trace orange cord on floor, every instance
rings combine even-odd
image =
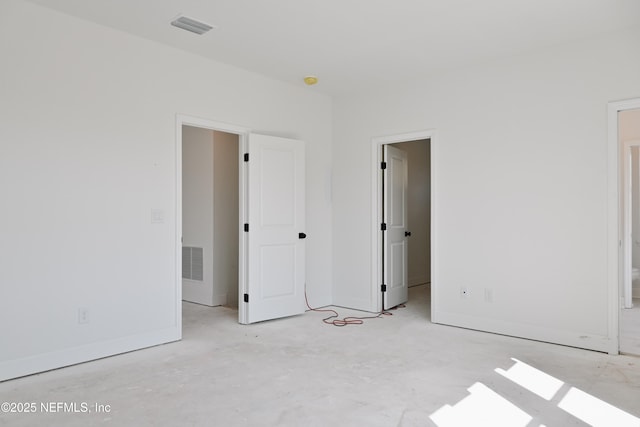
[[[328,317],[323,319],[324,323],[335,326],[342,327],[349,325],[360,325],[364,323],[364,320],[380,318],[385,315],[388,316],[394,315],[391,312],[384,310],[374,316],[355,317],[351,316],[340,318],[339,313],[332,309],[322,309],[312,308],[309,304],[305,290],[305,301],[307,306],[310,311],[318,312],[333,313]],[[403,303],[391,309],[394,310],[400,307],[406,307]]]

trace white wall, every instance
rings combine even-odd
[[[397,148],[406,152],[408,157],[408,192],[407,211],[408,229],[411,233],[408,242],[408,286],[413,286],[430,282],[430,207],[430,145],[428,140],[415,141],[393,144]]]
[[[184,247],[195,247],[203,249],[203,274],[202,281],[182,279],[182,300],[212,306],[226,303],[226,292],[221,303],[214,296],[214,190],[214,136],[212,130],[186,126],[182,126],[182,234]]]
[[[238,162],[239,150],[239,139],[238,135],[215,131],[213,139],[214,143],[214,250],[213,258],[215,281],[217,289],[224,294],[225,304],[233,308],[238,308],[238,272],[239,230],[239,166]]]
[[[0,5],[0,93],[0,192],[2,199],[0,230],[0,285],[3,291],[0,300],[0,380],[169,341],[181,337],[176,300],[179,266],[175,265],[175,254],[181,244],[176,238],[176,113],[248,127],[255,131],[306,140],[307,170],[307,287],[311,304],[328,305],[332,299],[330,168],[331,160],[331,102],[328,97],[266,78],[18,0],[4,0]],[[78,325],[78,311],[81,307],[89,310],[90,323]],[[151,223],[152,208],[163,212],[163,223]]]
[[[437,136],[432,140],[433,198],[436,226],[432,283],[435,290],[433,320],[442,323],[608,351],[607,284],[607,193],[607,102],[640,96],[640,58],[637,54],[638,29],[593,39],[432,76],[418,76],[411,81],[335,100],[334,114],[334,158],[334,254],[334,303],[370,310],[375,309],[375,294],[372,290],[371,239],[371,151],[372,137],[436,128]],[[461,286],[471,289],[471,297],[463,300],[459,295]],[[493,291],[493,302],[484,302],[484,289]]]

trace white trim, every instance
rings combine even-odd
[[[175,286],[174,299],[176,318],[174,319],[178,332],[178,340],[182,340],[182,220],[182,128],[183,122],[182,118],[179,114],[176,119],[176,142],[175,146],[176,160],[176,173],[175,180],[176,184],[175,195],[175,234],[175,251],[174,255],[175,259]]]
[[[421,285],[426,283],[430,281],[429,276],[425,274],[422,275],[409,277],[408,280],[408,286],[411,287]]]
[[[177,114],[176,118],[179,125],[186,125],[218,131],[240,135],[250,134],[251,130],[247,128],[236,125],[224,123],[182,114]]]
[[[239,190],[239,205],[240,221],[238,230],[239,248],[239,262],[238,266],[239,274],[238,299],[238,321],[242,324],[248,324],[248,312],[244,302],[244,294],[248,292],[248,269],[249,233],[244,232],[244,224],[249,222],[248,184],[249,184],[248,164],[244,160],[244,153],[249,153],[248,140],[249,130],[244,133],[240,134],[238,160],[240,165]]]
[[[108,341],[104,341],[26,357],[0,363],[0,381],[7,380],[38,373],[99,359],[170,342],[181,340],[181,331],[178,325],[169,328],[130,336]]]
[[[608,300],[608,328],[609,344],[608,353],[613,354],[619,354],[619,337],[620,295],[621,277],[620,273],[621,265],[621,225],[620,198],[621,184],[618,127],[618,112],[627,110],[640,108],[640,98],[613,102],[608,103],[608,127],[607,150],[607,278]]]
[[[175,322],[178,326],[179,334],[178,340],[182,338],[182,276],[181,272],[182,260],[182,139],[182,126],[185,125],[239,135],[238,161],[240,174],[239,179],[239,224],[245,224],[247,216],[246,189],[247,177],[244,164],[243,157],[247,147],[247,141],[250,129],[244,127],[181,114],[176,114],[176,232],[176,249],[175,253],[176,271],[175,283],[176,289],[175,296],[177,318]],[[240,226],[238,231],[239,247],[239,259],[238,314],[239,323],[245,323],[246,311],[243,302],[243,295],[246,291],[246,237]]]
[[[436,164],[437,154],[436,133],[434,129],[372,138],[371,153],[372,164],[371,171],[371,211],[372,215],[371,226],[371,288],[370,298],[371,304],[370,312],[378,312],[382,310],[382,302],[380,288],[383,280],[380,262],[382,255],[382,245],[380,225],[383,221],[382,216],[382,203],[381,199],[382,187],[382,175],[379,170],[382,159],[382,146],[388,144],[425,140],[430,139],[431,155],[431,289],[432,322],[436,323],[434,319],[437,305],[437,265],[436,261],[437,221],[435,210],[437,194],[436,177]]]
[[[551,328],[522,323],[467,314],[447,312],[437,312],[433,310],[432,315],[436,314],[441,324],[469,329],[469,325],[473,325],[473,330],[551,343],[609,353],[611,341],[607,335],[587,334],[581,331]]]

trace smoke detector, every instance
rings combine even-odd
[[[310,86],[314,85],[318,83],[318,78],[315,76],[309,75],[311,76],[307,76],[303,79],[305,83],[306,84]]]

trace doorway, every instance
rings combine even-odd
[[[620,301],[619,334],[619,348],[620,352],[629,354],[640,355],[640,107],[617,112],[617,135],[620,154],[619,164],[621,175],[621,205],[622,243]]]
[[[244,128],[190,116],[176,115],[176,250],[175,254],[176,264],[176,295],[175,299],[176,321],[181,338],[182,334],[182,309],[183,299],[202,298],[198,303],[209,306],[226,304],[239,310],[239,296],[245,291],[246,263],[246,241],[240,230],[239,224],[246,215],[246,180],[242,166],[243,156],[247,149],[249,130]],[[193,190],[187,198],[193,198],[202,206],[206,207],[206,215],[196,214],[196,221],[207,222],[206,226],[194,224],[188,213],[186,219],[187,229],[192,226],[191,235],[206,230],[206,240],[196,236],[189,236],[185,239],[183,232],[183,219],[185,215],[183,199],[184,193],[183,181],[195,169],[194,178],[203,181],[195,186],[189,185],[189,177],[186,185]],[[216,173],[213,142],[214,132],[226,140],[226,151],[236,152],[236,160],[230,159],[229,153],[218,157],[218,161],[225,160],[237,166],[235,181],[238,185],[225,185],[221,178],[214,182]],[[218,234],[227,241],[233,240],[230,233],[235,234],[235,242],[230,242],[238,250],[226,250],[222,259],[233,264],[225,270],[226,281],[214,276],[214,250],[216,228],[234,222],[233,218],[228,218],[235,212],[236,227],[225,231],[218,230]],[[206,149],[201,146],[193,152],[185,153],[183,135],[185,129],[187,133],[196,134],[193,143],[206,144]],[[216,205],[214,198],[215,184],[223,187],[218,196],[227,193]],[[225,207],[224,197],[237,200],[237,209]],[[203,284],[205,273],[205,257],[210,266],[209,281],[207,285]],[[216,211],[221,211],[224,219],[217,224],[214,218]],[[191,289],[185,291],[183,282],[191,282]],[[228,168],[222,167],[217,172],[224,170],[225,177],[230,173]],[[235,280],[228,277],[236,272]],[[214,280],[219,281],[214,288]]]
[[[225,306],[238,310],[238,259],[239,243],[237,230],[239,229],[239,135],[207,128],[182,125],[182,297],[183,301],[209,306]]]
[[[407,283],[409,288],[430,284],[431,280],[430,246],[431,188],[431,178],[430,139],[416,141],[395,143],[392,146],[405,152],[408,158],[407,195],[407,222],[409,227],[408,252]]]
[[[176,115],[176,198],[175,281],[176,285],[175,304],[176,321],[181,339],[183,294],[191,299],[190,291],[183,292],[183,272],[191,283],[205,277],[204,260],[221,263],[225,279],[219,280],[219,299],[215,300],[215,288],[207,305],[222,304],[222,300],[238,306],[238,323],[247,324],[304,313],[305,259],[306,236],[305,223],[305,146],[303,141],[252,133],[247,129],[183,115]],[[183,162],[183,129],[201,129],[205,139],[217,135],[232,141],[227,145],[236,156],[225,156],[220,159],[225,164],[216,168],[229,176],[229,170],[235,170],[235,177],[230,177],[237,185],[225,183],[225,179],[217,179],[212,191],[228,195],[217,202],[213,196],[213,208],[206,208],[219,218],[211,220],[214,234],[227,236],[225,240],[209,251],[211,255],[206,255],[204,243],[195,244],[185,241],[183,233],[183,169],[192,164]],[[205,183],[216,177],[215,164],[214,171],[205,176]],[[231,200],[231,204],[237,203],[237,210],[233,211],[224,206]],[[200,193],[210,193],[206,184]],[[222,273],[212,268],[212,277]],[[203,157],[211,157],[214,153],[204,153]],[[218,227],[220,217],[227,218]],[[211,247],[217,244],[214,235]],[[218,184],[222,185],[222,190],[215,189]],[[224,266],[225,260],[232,267]],[[192,154],[195,159],[201,154]],[[224,213],[217,213],[219,207]],[[235,273],[237,280],[231,280]]]
[[[372,147],[374,192],[372,199],[373,224],[372,239],[376,243],[372,255],[372,264],[374,268],[372,291],[378,296],[376,302],[376,311],[391,308],[419,295],[430,299],[433,309],[435,290],[433,254],[434,231],[433,204],[433,155],[435,131],[423,131],[386,137],[374,138]]]

